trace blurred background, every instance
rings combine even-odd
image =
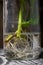
[[[3,0],[0,0],[0,48],[3,48]],[[39,9],[40,17],[39,15],[40,19],[40,26],[41,38],[41,46],[43,49],[43,12],[42,14],[43,10],[42,5],[43,5],[41,1],[42,0],[39,0]]]

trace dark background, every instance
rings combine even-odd
[[[40,18],[40,24],[41,36],[41,47],[43,47],[43,1],[41,0],[40,0],[39,5],[41,6],[39,6]]]
[[[0,48],[4,47],[3,46],[3,2],[4,1],[0,0]]]
[[[3,48],[3,0],[0,0],[0,48]],[[40,26],[41,38],[40,36],[41,40],[41,46],[43,49],[43,1],[42,3],[43,0],[39,0],[39,8],[40,20]]]

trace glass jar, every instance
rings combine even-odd
[[[7,58],[18,59],[33,59],[38,57],[40,53],[39,51],[40,47],[40,32],[39,17],[39,11],[38,0],[24,0],[26,1],[22,0],[4,0],[3,3],[3,34],[4,46],[5,54]],[[21,30],[22,29],[23,30],[19,32],[21,33],[17,35],[21,35],[19,36],[21,37],[18,36],[17,38],[17,36],[15,33],[18,28],[18,24],[19,25],[18,22],[20,21],[21,22],[20,26],[21,24],[21,29],[20,28],[19,26],[19,28]],[[21,20],[22,17],[22,22]],[[23,13],[20,13],[21,12]],[[18,20],[19,18],[19,21]]]

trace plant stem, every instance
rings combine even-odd
[[[20,37],[22,28],[22,9],[24,2],[24,0],[20,0],[20,9],[19,13],[18,24],[18,28],[16,32],[17,37]]]
[[[17,37],[20,37],[22,26],[21,28],[22,22],[22,10],[21,7],[19,13],[18,24],[18,28],[16,32]]]

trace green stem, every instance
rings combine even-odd
[[[20,37],[21,31],[22,26],[21,28],[22,22],[22,9],[20,7],[19,16],[18,20],[18,24],[17,35],[16,33],[17,37]]]
[[[32,19],[28,20],[30,21],[23,21],[22,23],[22,27],[26,27],[30,25],[32,21]]]
[[[16,32],[17,37],[20,37],[22,28],[22,9],[24,2],[24,0],[20,0],[20,9],[19,13],[18,24],[18,28]]]

